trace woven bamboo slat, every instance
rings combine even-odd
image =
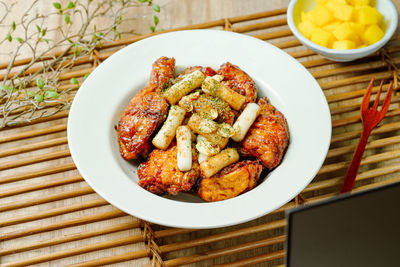
[[[361,132],[360,116],[358,110],[368,82],[371,78],[395,81],[395,90],[388,114],[381,124],[372,132],[357,178],[355,191],[400,181],[400,102],[397,66],[400,62],[400,42],[395,36],[385,49],[358,61],[347,63],[334,63],[305,48],[292,35],[286,24],[286,8],[219,20],[168,30],[164,32],[188,29],[218,28],[250,35],[269,42],[286,51],[307,67],[319,83],[325,94],[331,110],[333,131],[331,146],[324,164],[315,178],[298,197],[266,216],[240,225],[217,229],[202,230],[170,228],[141,221],[114,208],[101,198],[84,182],[71,160],[66,137],[68,110],[61,111],[51,117],[35,120],[26,125],[0,129],[0,266],[21,266],[47,264],[58,266],[100,266],[119,263],[124,264],[145,258],[149,266],[239,266],[282,266],[285,253],[284,249],[286,220],[284,214],[287,209],[306,203],[313,203],[337,195]],[[158,33],[135,36],[104,44],[96,50],[97,59],[102,61],[127,45]],[[97,66],[93,57],[78,58],[73,69],[61,75],[61,80],[67,80],[73,77],[80,79]],[[78,85],[60,84],[59,90],[69,89],[78,90]],[[29,65],[29,58],[15,60],[15,66]],[[96,251],[101,253],[101,257],[91,258],[86,256]],[[45,55],[42,60],[46,61],[60,54]],[[38,71],[35,65],[26,74]],[[0,70],[8,67],[5,63],[0,65]],[[373,95],[379,89],[375,85]]]

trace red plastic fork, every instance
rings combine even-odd
[[[384,117],[389,107],[392,91],[392,82],[390,83],[388,91],[380,111],[377,110],[378,105],[381,91],[382,91],[383,81],[381,82],[380,87],[373,105],[371,109],[369,107],[371,92],[373,85],[374,79],[372,79],[364,96],[361,106],[361,116],[363,125],[363,129],[361,137],[358,144],[351,163],[348,170],[343,184],[340,193],[350,192],[354,185],[357,174],[360,164],[367,142],[369,136],[372,130]]]

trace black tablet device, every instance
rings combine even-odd
[[[286,214],[288,218],[286,252],[286,267],[378,267],[382,266],[389,267],[400,267],[400,182],[361,192],[341,195],[318,203],[306,205],[289,210]]]

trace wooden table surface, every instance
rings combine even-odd
[[[175,0],[155,0],[161,5],[160,22],[160,28],[168,29],[182,26],[210,21],[223,18],[249,14],[268,10],[272,10],[287,7],[289,0]],[[0,216],[0,219],[11,218],[23,214],[28,209],[32,212],[49,208],[64,206],[68,204],[77,203],[69,199],[46,204],[39,207],[32,207],[26,209],[7,212]],[[141,19],[132,23],[132,27],[136,29],[138,33],[148,33],[149,22],[152,18],[153,13],[147,9],[141,9],[143,13],[131,14]],[[91,230],[91,225],[89,224],[62,231],[47,233],[31,237],[31,241],[74,233],[75,232]],[[28,197],[33,197],[45,194],[51,194],[82,187],[84,183],[74,183],[73,185],[46,189],[39,191],[32,192]],[[94,259],[99,255],[104,256],[103,251],[99,251],[77,256],[80,261]],[[90,214],[90,210],[88,210],[58,216],[64,220]],[[44,252],[41,250],[20,254],[7,256],[9,260],[17,260],[24,255],[31,257]],[[132,251],[132,248],[141,248],[145,245],[143,243],[114,248],[120,253],[127,251]],[[32,226],[45,225],[57,219],[51,218],[32,222],[26,224]],[[40,2],[38,10],[44,12],[55,0],[44,0]],[[19,128],[5,131],[8,135],[23,130],[35,129],[40,126],[35,125],[27,127]],[[16,196],[5,198],[0,198],[0,204],[3,203],[20,200],[20,196]],[[77,261],[66,258],[58,262],[55,266],[61,266],[74,263]],[[116,266],[134,266],[146,263],[146,260],[129,263],[114,264]],[[77,197],[77,201],[83,199],[86,201],[99,198],[94,194]],[[1,172],[0,177],[5,177],[12,174],[16,171],[12,169]],[[12,17],[19,18],[23,9],[16,8]],[[12,44],[5,43],[0,49],[2,51],[12,49]],[[71,243],[57,245],[57,249],[70,248]],[[124,218],[120,218],[108,223],[130,221],[130,219]],[[0,160],[0,163],[14,159],[18,159],[19,155]],[[8,56],[2,54],[0,57],[0,62],[4,62],[9,60]],[[47,176],[36,180],[35,182],[46,181],[52,178]],[[88,240],[83,240],[73,245],[85,245]],[[24,51],[21,57],[29,57],[29,51]],[[123,236],[124,232],[109,235],[114,238],[119,235]],[[5,29],[0,26],[0,36],[4,35]],[[400,0],[394,1],[399,11],[400,4]],[[0,248],[4,248],[8,243],[0,242]],[[24,153],[24,156],[35,155],[35,152]],[[4,227],[8,231],[13,228],[17,229],[17,226]],[[49,137],[37,137],[37,141],[44,140]],[[7,189],[7,184],[0,185],[0,189]],[[66,162],[63,158],[56,161],[61,164]],[[51,152],[57,148],[48,148],[44,151]],[[17,4],[22,7],[26,1],[21,1]],[[29,143],[22,140],[18,141],[21,145]],[[100,236],[97,241],[104,241],[104,237]],[[30,181],[21,181],[20,184],[24,185]],[[53,21],[55,26],[61,21]],[[43,163],[37,166],[44,166],[49,163]],[[6,133],[0,131],[0,137]],[[39,266],[51,266],[47,263]],[[76,171],[71,171],[69,174],[77,173]],[[69,1],[65,0],[60,2],[66,3]],[[5,2],[14,2],[10,0]],[[61,133],[57,135],[64,136]],[[63,146],[67,149],[67,145]],[[23,242],[27,242],[25,238]]]

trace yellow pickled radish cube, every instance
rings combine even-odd
[[[324,5],[333,13],[334,13],[338,5],[344,5],[344,4],[348,5],[348,3],[344,0],[330,0]]]
[[[335,22],[328,24],[322,27],[322,29],[323,29],[332,33],[333,33],[333,31],[342,23],[340,22]]]
[[[354,6],[368,6],[372,3],[371,2],[370,0],[349,0],[350,1],[348,2]]]
[[[315,28],[313,32],[311,37],[311,41],[319,45],[326,47],[328,47],[330,43],[334,38],[332,34],[332,33],[329,32],[320,28]]]
[[[355,42],[350,40],[341,40],[339,41],[335,41],[333,44],[333,49],[343,50],[354,49],[356,46]]]
[[[354,16],[354,9],[352,6],[345,4],[337,4],[336,7],[333,12],[334,17],[340,20],[345,21],[350,21]]]
[[[361,24],[381,24],[383,20],[383,16],[375,8],[368,6],[363,6],[359,8],[357,13],[357,22]]]
[[[312,22],[308,21],[302,21],[302,22],[298,24],[298,28],[301,33],[307,38],[310,39],[313,31],[315,27]]]
[[[362,36],[363,33],[365,29],[365,25],[363,24],[353,22],[349,22],[350,26],[352,27],[354,31],[357,35]]]
[[[383,31],[378,25],[374,24],[372,24],[367,27],[363,35],[363,41],[368,45],[370,45],[377,42],[384,36],[384,32]]]
[[[301,21],[310,21],[310,19],[308,13],[307,11],[307,13],[303,11],[301,13]]]
[[[326,6],[317,5],[315,9],[309,12],[310,18],[311,16],[312,21],[315,25],[320,27],[325,25],[333,21],[333,16]]]
[[[357,37],[357,36],[352,26],[347,22],[343,22],[333,31],[333,35],[339,40],[350,40],[354,41]]]

